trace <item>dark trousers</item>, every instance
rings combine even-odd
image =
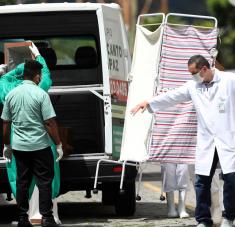
[[[196,194],[196,203],[195,217],[197,222],[205,222],[209,224],[213,224],[211,217],[210,206],[211,208],[211,190],[210,192],[212,179],[216,169],[218,161],[218,155],[216,150],[215,153],[211,170],[210,175],[211,176],[197,175],[196,176],[195,186]],[[222,174],[224,182],[223,195],[224,210],[222,216],[232,221],[235,217],[235,195],[234,197],[235,189],[235,172],[231,173],[225,174]]]
[[[29,189],[33,176],[35,176],[36,181],[39,191],[39,211],[43,217],[52,217],[52,206],[53,208],[52,199],[52,183],[54,176],[54,164],[53,155],[52,151],[50,147],[44,149],[35,151],[20,151],[14,150],[13,152],[15,157],[17,170],[16,193],[16,199],[17,205],[19,212],[19,217],[26,216],[27,218],[27,212],[29,208]]]

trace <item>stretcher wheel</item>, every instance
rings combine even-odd
[[[120,189],[119,193],[120,195],[124,195],[125,194],[125,190],[121,189]]]
[[[164,201],[166,199],[164,195],[161,195],[160,197],[160,201]]]
[[[136,200],[139,201],[141,200],[141,196],[140,195],[136,195]]]
[[[93,197],[91,195],[91,191],[90,190],[86,190],[86,193],[85,198],[89,199],[89,198]]]
[[[98,194],[98,189],[93,189],[93,194]]]

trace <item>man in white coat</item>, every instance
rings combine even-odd
[[[211,195],[210,191],[212,178],[219,160],[223,172],[224,188],[224,206],[223,219],[221,227],[232,227],[235,216],[235,128],[235,75],[231,73],[211,69],[208,61],[202,55],[195,55],[190,58],[188,62],[188,69],[192,76],[192,80],[187,82],[182,86],[175,90],[156,96],[151,99],[141,103],[131,110],[132,114],[136,114],[139,110],[143,111],[147,109],[151,112],[155,112],[162,110],[179,103],[192,100],[196,110],[198,122],[197,135],[196,157],[195,166],[196,180],[195,184],[196,194],[196,203],[195,217],[198,223],[198,227],[211,227],[213,224],[210,211],[211,201]]]

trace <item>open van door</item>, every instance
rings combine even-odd
[[[103,71],[104,90],[104,94],[111,94],[111,115],[106,117],[106,122],[107,126],[105,131],[106,133],[106,153],[112,154],[115,159],[119,159],[121,145],[124,121],[126,104],[128,91],[128,84],[127,79],[130,68],[130,56],[128,43],[124,25],[121,14],[119,5],[111,3],[112,7],[108,7],[104,5],[101,8],[102,12],[97,12],[98,16],[98,20],[102,20],[102,23],[98,23],[103,26],[103,30],[100,26],[100,33],[105,33],[99,37],[105,37],[105,40],[101,40],[101,48],[107,49],[102,53],[107,53],[107,55],[102,54],[102,63],[108,65],[108,69],[103,67],[107,71]],[[111,117],[110,121],[111,125],[107,124],[108,117]]]

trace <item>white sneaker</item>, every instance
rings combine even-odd
[[[213,226],[206,223],[202,222],[198,224],[197,227],[211,227]]]
[[[184,218],[188,218],[190,215],[184,210],[180,212],[179,211],[179,215],[181,219]]]
[[[223,218],[221,225],[221,227],[233,227],[233,220],[229,220],[225,218]]]
[[[199,227],[206,227],[206,224],[202,223],[200,223],[196,226]]]

